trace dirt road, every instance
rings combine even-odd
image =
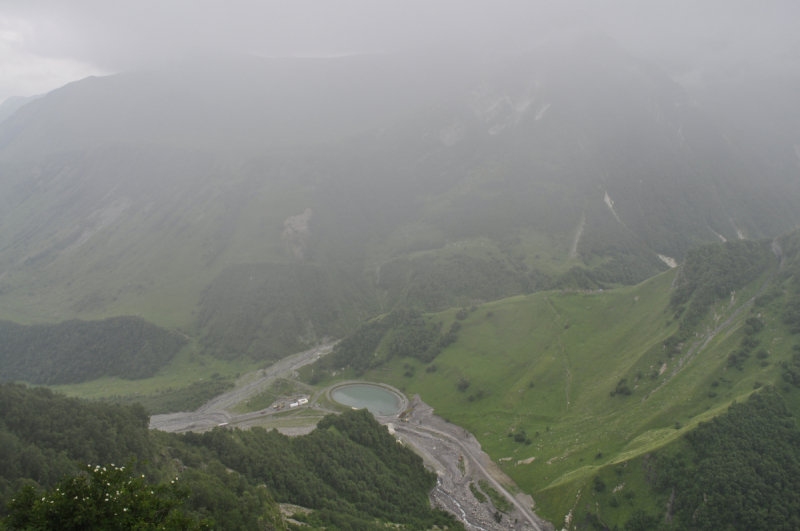
[[[232,424],[237,424],[252,420],[276,413],[270,409],[265,413],[255,412],[238,415],[234,415],[230,411],[235,405],[264,390],[276,379],[293,372],[303,366],[312,362],[331,351],[335,343],[328,343],[313,349],[292,355],[277,362],[259,373],[255,380],[216,397],[210,400],[194,412],[183,412],[151,416],[150,428],[169,432],[200,431],[225,423]]]

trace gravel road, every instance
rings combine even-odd
[[[242,401],[266,389],[276,379],[292,373],[301,367],[314,361],[330,352],[336,342],[331,342],[313,349],[292,355],[279,361],[262,371],[256,371],[259,375],[255,380],[216,397],[210,400],[194,412],[183,412],[151,416],[150,428],[169,432],[198,431],[206,430],[223,423],[236,424],[245,423],[277,412],[270,409],[265,413],[255,412],[238,415],[231,414],[229,410]]]
[[[440,476],[437,485],[431,493],[432,503],[457,516],[468,528],[489,531],[513,529],[532,529],[538,531],[552,530],[553,526],[533,513],[531,509],[534,500],[529,496],[522,494],[514,496],[506,489],[506,485],[513,485],[513,481],[495,465],[481,449],[480,444],[470,432],[433,414],[433,408],[425,404],[417,394],[408,406],[414,410],[407,421],[398,422],[395,416],[377,418],[383,423],[392,422],[392,427],[402,442],[415,448],[425,461]],[[468,484],[472,483],[477,487],[480,479],[485,479],[514,505],[508,514],[503,514],[500,523],[494,520],[495,509],[490,502],[480,503],[471,492]]]

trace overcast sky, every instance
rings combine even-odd
[[[616,0],[502,1],[446,0],[295,0],[283,1],[263,0],[219,1],[197,0],[0,0],[0,102],[12,95],[28,96],[45,92],[84,77],[156,65],[199,50],[220,50],[270,56],[306,55],[321,56],[427,48],[523,50],[559,32],[588,28],[605,32],[631,52],[670,65],[688,79],[701,68],[743,62],[764,64],[772,68],[795,68],[800,62],[800,3],[796,0],[750,1]]]

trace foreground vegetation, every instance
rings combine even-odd
[[[197,522],[186,516],[176,509],[189,494],[188,489],[182,489],[172,480],[170,485],[148,485],[142,477],[134,476],[129,463],[128,467],[111,465],[107,468],[88,465],[78,476],[66,477],[53,488],[41,493],[32,485],[25,485],[8,505],[8,515],[0,523],[0,528],[9,530],[20,531],[33,529],[75,531],[83,529],[103,530],[152,529],[177,530],[210,530],[208,519]]]
[[[215,429],[209,433],[180,435],[148,431],[148,416],[142,407],[91,403],[60,395],[43,388],[29,388],[14,383],[0,386],[0,439],[4,451],[0,457],[0,496],[10,512],[11,524],[39,519],[42,508],[29,493],[51,488],[43,497],[59,495],[51,489],[59,485],[92,485],[93,472],[86,472],[85,465],[113,467],[134,458],[136,474],[145,476],[146,485],[163,484],[168,486],[178,477],[187,499],[171,505],[194,524],[206,521],[216,529],[284,529],[276,501],[296,504],[314,510],[310,515],[297,515],[316,528],[378,530],[390,521],[410,529],[424,529],[435,525],[462,528],[451,516],[429,507],[428,492],[435,484],[435,475],[423,468],[421,458],[395,440],[367,411],[352,411],[324,418],[314,432],[294,439],[258,428],[248,431]],[[21,498],[15,491],[25,488]],[[65,480],[64,475],[79,478]]]
[[[703,422],[670,445],[621,463],[600,467],[581,494],[579,506],[592,505],[589,511],[575,511],[573,521],[590,529],[619,528],[628,531],[666,531],[686,529],[709,531],[721,529],[752,530],[795,530],[800,522],[800,507],[797,500],[798,484],[798,443],[800,434],[795,416],[789,411],[782,393],[770,387],[752,395],[742,402],[734,403],[722,414],[707,422]]]

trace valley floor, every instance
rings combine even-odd
[[[470,529],[496,531],[513,528],[541,531],[552,528],[551,524],[541,519],[532,512],[533,499],[521,492],[511,479],[494,464],[471,433],[433,414],[433,408],[424,403],[417,394],[410,402],[399,390],[392,388],[403,400],[402,414],[376,417],[379,422],[388,426],[401,443],[410,445],[439,476],[437,485],[430,494],[431,504],[452,513]],[[333,342],[283,359],[269,368],[245,375],[240,380],[246,383],[209,401],[196,411],[151,416],[150,428],[169,432],[206,431],[220,425],[246,429],[255,426],[277,429],[286,435],[295,436],[310,432],[323,415],[340,411],[342,407],[328,400],[330,387],[321,391],[293,379],[297,369],[315,361],[332,350]],[[309,404],[286,411],[269,406],[258,411],[237,414],[233,411],[239,405],[267,390],[276,380],[289,377],[294,384],[308,388]],[[498,522],[495,516],[496,508],[488,499],[481,503],[471,491],[487,483],[509,502]],[[275,405],[288,402],[290,398],[275,401]],[[515,497],[509,490],[519,493]]]
[[[240,381],[254,380],[231,390],[210,400],[194,412],[184,412],[156,415],[151,416],[150,428],[169,432],[204,431],[222,424],[244,428],[259,424],[267,416],[275,415],[281,412],[270,408],[263,413],[261,411],[238,414],[232,412],[234,407],[268,388],[276,380],[287,374],[291,375],[297,369],[318,359],[331,351],[335,343],[328,343],[310,350],[298,353],[283,359],[266,369],[256,371],[242,377]],[[300,433],[290,433],[295,436]]]

